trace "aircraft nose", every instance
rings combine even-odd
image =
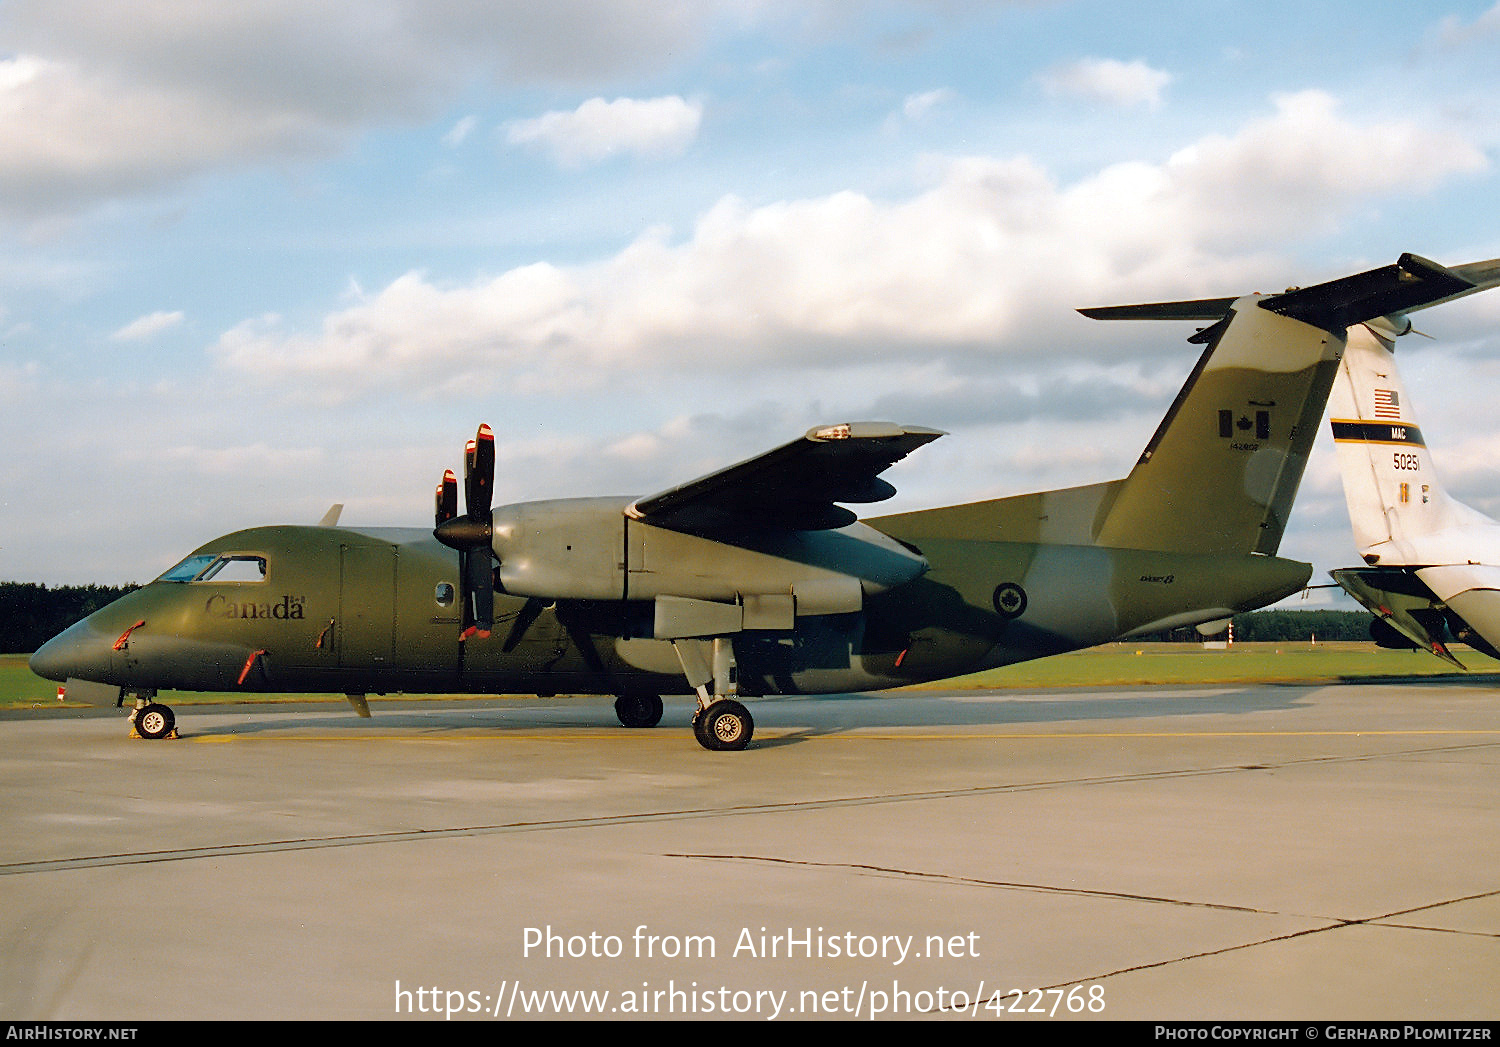
[[[100,632],[88,618],[75,624],[44,644],[30,658],[28,663],[32,672],[43,678],[61,682],[71,678],[105,681],[110,669],[114,641]]]

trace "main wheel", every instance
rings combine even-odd
[[[748,710],[738,702],[728,699],[721,699],[712,703],[694,718],[693,724],[695,736],[703,747],[712,751],[737,751],[746,748],[753,735],[753,720]]]
[[[156,703],[150,703],[136,712],[134,727],[137,734],[144,739],[160,739],[169,735],[175,729],[175,715],[169,707]]]
[[[629,728],[654,728],[661,720],[663,713],[663,703],[659,696],[652,694],[629,694],[618,696],[614,704],[615,711],[622,725]]]

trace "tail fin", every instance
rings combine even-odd
[[[1345,347],[1346,329],[1353,324],[1450,300],[1500,281],[1500,264],[1479,262],[1454,271],[1406,253],[1394,265],[1275,295],[1083,310],[1084,314],[1098,319],[1197,319],[1218,321],[1192,338],[1209,345],[1131,474],[1123,482],[1100,522],[1096,542],[1104,546],[1216,554],[1276,553]]]
[[[1500,259],[1448,269],[1407,253],[1392,265],[1321,284],[1277,294],[1087,309],[1079,311],[1095,319],[1160,319],[1209,321],[1209,325],[1188,340],[1207,346],[1130,475],[1125,479],[1064,490],[1048,491],[883,517],[873,523],[909,539],[995,537],[1047,545],[1081,545],[1207,555],[1276,554],[1345,346],[1347,326],[1429,306],[1500,284]]]
[[[1394,356],[1394,338],[1398,331],[1388,324],[1377,322],[1352,328],[1330,402],[1331,424],[1356,546],[1367,562],[1393,565],[1444,562],[1450,558],[1446,549],[1436,548],[1442,536],[1471,525],[1490,525],[1489,519],[1450,497],[1437,476]]]
[[[1102,546],[1213,554],[1275,553],[1321,417],[1344,341],[1326,330],[1258,308],[1253,297],[1232,304],[1226,317],[1208,331],[1209,345],[1104,516],[1095,541]]]

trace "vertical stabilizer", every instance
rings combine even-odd
[[[1330,400],[1330,419],[1356,545],[1367,562],[1388,565],[1418,565],[1451,561],[1446,538],[1471,527],[1492,528],[1489,519],[1450,497],[1438,478],[1394,357],[1394,330],[1377,322],[1350,328],[1346,350]],[[1458,557],[1460,562],[1474,555],[1470,552]]]
[[[1327,399],[1344,343],[1340,333],[1259,307],[1259,295],[1235,301],[1222,321],[1203,333],[1210,344],[1107,512],[1096,539],[1102,546],[1213,554],[1276,553]]]
[[[1218,321],[1190,340],[1210,345],[1102,520],[1097,539],[1099,545],[1195,553],[1276,553],[1351,327],[1391,324],[1390,318],[1500,285],[1500,259],[1450,268],[1407,252],[1391,265],[1278,294],[1084,309],[1083,314],[1100,319],[1197,319]]]

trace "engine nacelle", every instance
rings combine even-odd
[[[507,594],[545,599],[636,600],[676,597],[707,601],[742,602],[748,597],[793,596],[800,615],[842,613],[860,609],[861,599],[916,579],[928,569],[920,553],[859,522],[836,530],[755,532],[742,535],[702,535],[658,527],[626,515],[627,498],[530,502],[500,507],[493,512],[493,548],[500,562],[498,581]]]

